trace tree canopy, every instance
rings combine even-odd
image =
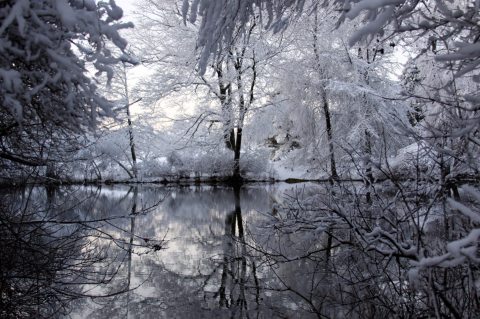
[[[120,61],[131,61],[123,52],[128,42],[120,36],[119,31],[134,25],[120,22],[124,11],[112,0],[96,2],[92,0],[85,1],[49,0],[34,1],[30,0],[9,0],[0,2],[0,16],[2,22],[0,26],[0,102],[2,106],[0,121],[0,157],[27,165],[39,165],[44,163],[46,150],[68,135],[81,133],[95,126],[101,116],[111,115],[110,103],[97,91],[97,84],[92,75],[93,71],[98,75],[105,73],[109,79],[113,76],[112,65]],[[106,43],[110,43],[121,53],[116,53]]]

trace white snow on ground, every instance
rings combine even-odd
[[[322,177],[320,172],[316,172],[310,168],[304,165],[299,165],[291,166],[293,165],[288,165],[283,161],[276,161],[270,163],[271,166],[274,173],[274,178],[279,180],[294,179],[292,178],[301,179],[318,179]]]

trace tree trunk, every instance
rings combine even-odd
[[[325,90],[322,86],[323,104],[323,110],[325,118],[327,137],[329,147],[330,167],[330,176],[331,180],[338,180],[338,177],[334,152],[333,137],[331,118],[328,101]]]
[[[365,163],[365,171],[366,175],[365,182],[367,189],[366,195],[366,199],[367,203],[371,204],[371,189],[373,182],[373,175],[371,161],[372,153],[371,136],[370,132],[367,131],[369,130],[365,130],[365,152],[366,156]]]
[[[234,66],[237,73],[237,88],[239,96],[239,116],[237,126],[235,142],[234,153],[234,162],[233,177],[234,181],[241,181],[240,161],[242,140],[242,132],[246,109],[244,94],[243,90],[242,69],[242,65],[243,53],[239,58],[238,56],[235,64],[234,62]]]
[[[131,281],[132,265],[132,260],[133,246],[135,234],[135,220],[137,212],[136,211],[137,205],[138,191],[138,187],[135,185],[133,195],[133,202],[131,211],[130,230],[130,238],[128,247],[127,252],[128,252],[127,263],[128,263],[127,270],[127,283],[126,287],[127,291],[126,318],[128,319],[129,315],[130,299],[131,299],[130,292]]]
[[[128,86],[126,68],[125,63],[123,64],[124,78],[124,92],[126,100],[126,107],[128,127],[130,148],[132,161],[132,169],[133,175],[137,180],[138,176],[137,163],[135,148],[133,128],[131,117],[130,108],[130,103]]]
[[[243,177],[241,177],[240,162],[240,155],[242,139],[242,128],[237,128],[236,136],[235,140],[234,159],[234,167],[233,176],[235,180],[239,180]]]
[[[225,146],[229,149],[233,151],[235,143],[235,137],[231,117],[231,83],[226,84],[223,75],[223,65],[221,61],[217,63],[215,68],[217,76],[219,90],[219,94],[218,96],[220,101],[222,113],[223,135]]]
[[[364,133],[365,139],[365,152],[366,158],[364,162],[365,168],[365,182],[367,190],[366,195],[366,200],[368,204],[372,204],[371,192],[372,186],[374,181],[372,167],[372,135],[366,128]],[[375,53],[373,56],[372,60],[370,60],[370,51],[367,47],[365,51],[366,55],[365,57],[367,64],[374,62],[375,58]],[[366,69],[364,74],[363,74],[365,82],[368,86],[369,82],[368,68]],[[367,106],[366,110],[366,118],[368,119],[371,115],[371,111]],[[366,107],[367,105],[366,93],[363,93],[363,97]],[[361,57],[361,50],[359,50],[360,59]],[[369,214],[371,213],[369,209]]]
[[[132,161],[132,168],[133,174],[135,178],[138,178],[138,174],[137,163],[135,148],[134,137],[133,128],[130,113],[129,106],[127,103],[128,128],[130,148]]]
[[[325,117],[326,130],[327,134],[327,140],[329,149],[330,165],[330,178],[332,182],[338,179],[336,164],[334,153],[333,136],[333,132],[330,111],[325,87],[325,83],[322,82],[319,89],[322,100],[324,117]],[[318,39],[317,35],[318,31],[318,16],[317,9],[315,9],[315,23],[313,33],[313,48],[317,65],[317,71],[320,71],[320,57],[319,50],[317,44]]]
[[[56,171],[55,163],[51,162],[48,162],[46,166],[46,171],[45,176],[48,180],[48,182],[52,182],[50,181],[55,180],[58,178]]]

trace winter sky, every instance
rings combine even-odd
[[[134,5],[135,1],[129,0],[115,0],[116,4],[121,7],[124,11],[124,18],[126,18],[128,20],[131,14],[134,9]]]

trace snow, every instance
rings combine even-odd
[[[295,165],[290,164],[286,161],[279,160],[277,161],[270,162],[271,167],[273,171],[273,175],[275,179],[283,181],[289,179],[318,179],[325,176],[320,173],[322,172],[317,171],[306,165],[299,164]]]
[[[19,27],[18,28],[20,34],[25,36],[25,20],[23,17],[23,12],[28,8],[29,4],[29,0],[17,0],[11,8],[7,16],[3,21],[0,27],[0,35],[3,35],[5,31],[13,22],[15,19],[17,22]]]
[[[63,24],[67,27],[74,27],[77,22],[77,17],[74,11],[70,5],[67,1],[68,0],[56,0],[56,8]]]
[[[109,1],[111,8],[108,12],[109,16],[114,20],[120,20],[123,16],[123,11],[121,7],[117,6],[114,0],[111,0]]]
[[[9,93],[13,93],[19,91],[23,85],[20,72],[19,72],[15,70],[9,70],[1,68],[0,71],[0,78],[2,81],[3,88]]]
[[[475,256],[477,247],[480,237],[480,229],[473,229],[467,236],[461,239],[451,242],[447,244],[447,249],[453,256],[458,258],[463,255],[466,255],[470,257]],[[473,245],[474,249],[472,250],[467,247],[468,246]]]
[[[273,254],[261,260],[262,267],[271,262],[290,275],[302,274],[310,263],[315,265],[312,275],[330,269],[315,262],[325,260],[325,236],[332,234],[333,247],[328,262],[334,262],[335,272],[327,274],[336,280],[369,278],[362,285],[377,284],[374,290],[413,305],[420,304],[424,313],[430,296],[410,294],[411,287],[448,289],[437,277],[445,268],[456,268],[448,276],[468,287],[480,281],[467,282],[479,262],[480,218],[478,185],[459,186],[459,197],[451,183],[462,183],[463,176],[478,178],[478,86],[471,77],[457,78],[475,69],[480,48],[469,36],[469,30],[453,33],[458,41],[467,41],[438,59],[431,38],[418,37],[415,50],[424,54],[413,62],[418,71],[411,77],[405,72],[403,83],[388,81],[389,58],[385,43],[361,43],[359,53],[343,44],[352,33],[351,44],[384,31],[405,0],[367,0],[346,2],[347,18],[365,17],[367,24],[340,30],[316,31],[337,16],[331,12],[319,20],[307,15],[279,38],[259,28],[244,38],[253,15],[269,14],[264,25],[276,32],[290,24],[295,11],[302,11],[305,1],[230,0],[183,0],[182,17],[174,16],[156,25],[162,16],[152,12],[153,21],[139,32],[145,55],[159,62],[154,78],[144,76],[149,88],[126,86],[128,76],[118,77],[113,67],[118,62],[140,63],[146,57],[131,58],[125,50],[127,43],[118,33],[132,24],[120,22],[124,12],[114,1],[50,0],[39,2],[20,0],[0,8],[0,51],[5,61],[0,69],[0,98],[4,108],[0,124],[2,173],[15,176],[8,157],[10,151],[43,161],[29,165],[57,164],[67,180],[73,175],[80,181],[126,181],[132,184],[116,188],[102,187],[101,196],[125,200],[122,205],[129,206],[137,182],[177,181],[190,187],[172,189],[165,220],[186,212],[191,217],[170,223],[152,219],[147,224],[153,227],[179,227],[178,233],[189,234],[204,211],[214,214],[204,227],[211,232],[188,247],[173,244],[167,269],[180,275],[194,275],[186,271],[201,263],[198,246],[215,242],[225,250],[233,243],[224,241],[229,227],[222,218],[240,203],[231,201],[231,193],[209,196],[203,205],[199,199],[184,200],[185,193],[194,194],[203,182],[227,180],[232,174],[234,153],[225,146],[224,133],[243,128],[240,170],[246,180],[267,182],[292,179],[316,180],[328,178],[334,159],[341,179],[372,174],[386,183],[349,182],[267,185],[272,191],[263,196],[259,186],[242,188],[253,196],[252,202],[265,201],[260,214],[263,229],[258,237],[267,236],[289,262],[285,268]],[[183,115],[163,126],[157,123],[159,116],[149,109],[129,127],[120,115],[95,134],[81,136],[99,115],[109,114],[110,106],[97,88],[112,79],[122,93],[107,91],[119,107],[129,103],[129,92],[147,95],[148,102],[165,109],[164,96],[180,96],[178,112],[166,109],[165,113]],[[250,84],[252,96],[249,113],[235,112],[241,109]],[[252,260],[264,252],[255,237],[245,249],[256,248]],[[229,104],[218,98],[221,85],[229,85]],[[246,238],[259,223],[246,221]],[[127,136],[135,128],[136,162],[132,160],[133,135]],[[378,269],[390,277],[378,284]],[[328,294],[329,279],[317,286]],[[348,267],[350,261],[365,263],[359,269]],[[226,201],[221,212],[215,208],[215,201]],[[435,19],[417,24],[434,28]],[[370,54],[381,50],[383,55],[375,61]],[[418,105],[419,120],[409,118]],[[224,58],[216,67],[211,61],[216,57]],[[92,79],[89,72],[94,71],[102,78]],[[402,288],[407,274],[411,286]],[[448,15],[448,7],[434,13]],[[324,122],[331,110],[332,123]],[[155,34],[149,32],[158,26],[162,30]],[[447,29],[456,18],[451,14]],[[438,63],[448,61],[452,69]],[[197,61],[200,75],[192,67]],[[470,293],[466,288],[457,298]],[[69,149],[78,143],[80,151]],[[133,174],[137,164],[141,175]],[[114,206],[105,205],[106,214]],[[221,187],[207,188],[212,193]],[[42,173],[47,169],[33,167]]]
[[[451,198],[448,198],[448,202],[451,208],[455,210],[457,210],[466,216],[472,221],[476,223],[480,223],[480,213],[474,211],[470,208],[461,203],[460,203],[456,201]]]
[[[352,19],[356,17],[364,10],[371,10],[378,9],[385,6],[398,5],[402,4],[405,0],[363,0],[354,4],[351,8],[347,13],[346,16]]]
[[[394,6],[388,6],[377,16],[375,20],[372,21],[353,34],[350,38],[349,41],[350,46],[352,46],[358,42],[362,39],[367,38],[367,36],[380,32],[390,19],[391,19],[394,12]],[[368,1],[363,1],[359,3],[367,2]],[[402,3],[405,0],[401,0]]]

